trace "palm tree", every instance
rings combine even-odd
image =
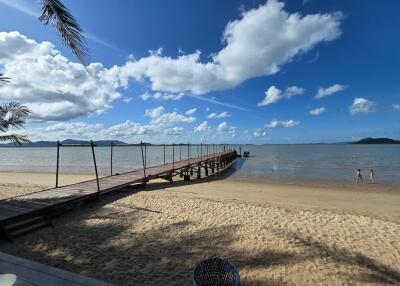
[[[62,4],[60,0],[41,0],[42,10],[42,14],[38,19],[46,25],[52,23],[56,28],[60,37],[65,45],[70,49],[77,58],[82,65],[87,66],[87,62],[88,50],[85,43],[85,38],[83,34],[83,31],[79,24],[73,16],[66,7]]]
[[[0,132],[7,132],[10,127],[18,128],[22,126],[25,122],[26,118],[30,113],[29,109],[25,106],[17,102],[10,102],[4,104],[0,106]],[[14,142],[18,144],[26,143],[30,143],[26,136],[15,134],[8,135],[0,135],[0,141],[2,142],[6,141],[10,141]]]
[[[88,52],[85,42],[85,38],[83,35],[83,31],[78,23],[66,7],[62,4],[60,0],[41,0],[42,10],[42,14],[38,19],[46,25],[52,23],[56,28],[60,37],[65,45],[69,48],[79,61],[86,69]],[[30,110],[25,106],[17,102],[9,102],[0,106],[0,132],[8,132],[10,127],[19,128],[25,123],[26,117],[30,114]],[[11,141],[19,144],[26,143],[30,143],[26,136],[14,134],[9,135],[0,135],[0,142]],[[3,84],[8,83],[10,79],[2,74],[0,74],[0,85]]]

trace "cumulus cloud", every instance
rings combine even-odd
[[[260,127],[259,129],[258,129],[253,133],[253,137],[259,138],[260,137],[265,137],[267,133],[266,131],[261,129]]]
[[[204,132],[209,130],[211,128],[208,126],[208,122],[207,121],[203,121],[202,123],[197,126],[194,127],[194,131],[197,132]]]
[[[269,75],[277,73],[282,65],[290,61],[297,55],[307,52],[319,43],[333,40],[339,37],[341,33],[340,29],[341,13],[322,14],[318,13],[303,16],[297,13],[290,14],[284,10],[284,4],[275,0],[270,0],[257,8],[243,12],[240,19],[228,23],[222,36],[225,47],[214,55],[210,62],[201,62],[199,51],[174,58],[162,55],[162,51],[153,52],[148,56],[135,61],[130,61],[123,66],[114,68],[114,72],[118,72],[120,81],[126,84],[131,77],[137,80],[148,79],[153,90],[175,93],[190,91],[195,94],[202,94],[211,91],[233,88],[248,79],[259,76]]]
[[[212,119],[217,119],[226,118],[230,116],[231,115],[227,112],[223,112],[219,113],[212,113],[208,114],[207,118]]]
[[[131,102],[133,98],[131,97],[125,97],[121,100],[123,100],[123,102],[127,103]]]
[[[95,113],[100,113],[112,107],[112,103],[122,95],[117,91],[128,86],[129,80],[148,81],[154,93],[147,93],[140,97],[144,99],[179,100],[186,91],[195,94],[203,94],[207,92],[232,88],[250,78],[277,73],[282,65],[289,62],[297,55],[307,52],[320,43],[334,40],[341,35],[340,24],[342,18],[341,13],[301,15],[297,13],[290,14],[284,10],[284,4],[275,0],[270,0],[257,8],[243,12],[240,18],[227,24],[223,33],[224,47],[207,62],[202,62],[200,50],[174,58],[162,55],[162,49],[150,52],[149,56],[137,60],[130,58],[124,65],[106,68],[100,63],[93,63],[88,66],[90,76],[81,65],[70,61],[64,56],[49,42],[37,42],[17,32],[0,32],[0,64],[4,69],[4,73],[12,78],[12,83],[0,87],[0,100],[17,100],[25,103],[32,109],[32,119],[47,121],[65,121]]]
[[[38,120],[50,120],[59,121],[68,120],[93,113],[100,113],[111,107],[112,102],[121,96],[117,90],[118,85],[112,78],[105,76],[107,70],[100,63],[92,63],[87,67],[91,74],[90,76],[81,65],[70,61],[66,58],[49,42],[39,43],[16,32],[0,32],[0,62],[6,75],[13,78],[10,83],[0,88],[0,100],[15,100],[23,102],[32,110],[31,118]]]
[[[166,134],[172,136],[179,136],[183,134],[184,132],[184,128],[180,127],[172,127],[174,128],[169,128],[166,130]]]
[[[145,116],[147,116],[151,118],[150,124],[159,125],[165,126],[182,123],[185,124],[189,124],[193,123],[196,119],[195,117],[188,117],[183,115],[176,112],[171,112],[167,113],[166,114],[165,109],[162,105],[158,107],[153,109],[147,109],[145,112]]]
[[[309,114],[312,115],[316,116],[321,114],[327,111],[328,110],[324,107],[319,107],[321,108],[317,108],[310,110]]]
[[[393,104],[392,107],[394,110],[400,111],[400,104]]]
[[[345,89],[346,87],[346,86],[339,84],[335,84],[331,86],[326,88],[319,88],[317,93],[315,96],[316,99],[320,99],[324,97],[328,96],[341,91]]]
[[[217,126],[216,131],[219,134],[228,134],[232,136],[233,138],[236,134],[236,127],[232,126],[229,126],[227,122],[222,122]]]
[[[266,128],[292,128],[298,126],[300,122],[298,121],[290,120],[286,121],[282,121],[275,119],[273,119],[270,123],[265,125]]]
[[[304,89],[296,86],[293,86],[288,88],[284,91],[279,90],[279,89],[274,86],[271,86],[265,93],[265,97],[262,101],[258,103],[258,106],[266,106],[268,105],[276,102],[283,99],[289,99],[296,95],[300,95],[304,93]]]
[[[353,101],[352,105],[349,108],[351,115],[355,115],[359,113],[367,113],[374,112],[376,109],[376,103],[372,101],[368,100],[364,98],[355,98]]]
[[[187,115],[193,115],[197,110],[197,108],[193,108],[188,110],[184,113]]]
[[[183,93],[179,93],[175,94],[171,93],[159,92],[152,93],[148,91],[146,91],[146,92],[138,96],[144,101],[151,99],[164,101],[171,100],[176,101],[181,99],[185,94]]]

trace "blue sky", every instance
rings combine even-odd
[[[143,140],[154,142],[186,142],[291,143],[328,142],[348,141],[367,136],[400,138],[400,82],[397,78],[400,61],[398,29],[400,20],[395,14],[400,8],[398,1],[272,1],[102,1],[94,0],[80,1],[64,0],[65,4],[78,20],[86,33],[93,73],[92,77],[88,76],[73,56],[62,44],[53,28],[44,26],[35,18],[39,13],[39,6],[35,0],[0,0],[0,69],[13,80],[9,85],[0,87],[1,101],[17,100],[26,103],[32,109],[32,117],[24,130],[19,130],[34,140],[74,138],[117,139],[132,142]]]

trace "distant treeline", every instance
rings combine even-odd
[[[364,138],[355,142],[352,142],[352,144],[400,144],[400,142],[399,140],[395,140],[388,138],[373,138],[367,137],[369,138]]]

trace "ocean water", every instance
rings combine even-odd
[[[264,146],[244,145],[242,151],[249,150],[252,157],[238,161],[230,178],[234,180],[249,181],[272,181],[294,183],[300,182],[345,184],[354,182],[356,168],[362,169],[364,179],[368,179],[368,171],[373,167],[378,184],[400,186],[400,145],[268,145]],[[0,171],[56,172],[56,147],[47,148],[0,148]],[[62,147],[60,151],[60,173],[85,173],[89,174],[94,172],[92,153],[90,147]],[[122,172],[142,168],[141,148],[136,146],[131,147],[113,147],[113,172]],[[99,173],[103,175],[111,174],[110,160],[111,154],[109,147],[96,147],[95,152]],[[146,147],[147,167],[164,163],[164,148],[157,146]],[[174,153],[176,160],[188,158],[188,150],[186,146],[176,146]],[[206,148],[200,149],[194,146],[190,150],[190,157],[195,157],[202,153],[206,153]],[[172,147],[166,147],[165,162],[172,162]]]

